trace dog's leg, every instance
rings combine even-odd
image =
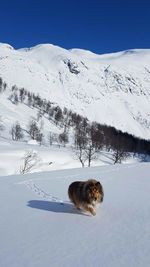
[[[89,212],[94,216],[96,215],[96,212],[94,208],[90,205],[86,205],[85,204],[84,209]]]
[[[72,201],[76,209],[80,210],[80,206],[79,203],[78,203],[74,200]]]
[[[79,204],[78,206],[75,202],[74,204],[76,209],[80,210]]]

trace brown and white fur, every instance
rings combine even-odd
[[[68,194],[70,199],[76,207],[78,209],[82,208],[84,210],[89,212],[93,215],[96,215],[95,207],[97,203],[99,203],[103,201],[104,195],[103,188],[100,182],[93,179],[89,179],[91,180],[83,181],[76,181],[71,184],[70,185],[68,189]]]

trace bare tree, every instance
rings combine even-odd
[[[23,160],[23,164],[20,168],[20,173],[23,174],[30,172],[39,162],[40,160],[37,154],[37,152],[33,151],[29,151],[24,155]]]
[[[63,119],[63,114],[61,109],[58,105],[55,109],[55,119],[56,125],[59,123],[61,123]]]
[[[37,122],[39,122],[39,121],[42,117],[43,113],[41,109],[39,109],[37,113]]]
[[[85,165],[85,161],[86,163],[87,158],[84,147],[80,146],[79,145],[77,150],[75,147],[74,152],[77,158],[80,162],[83,168]]]
[[[60,143],[63,143],[64,147],[68,142],[68,134],[66,132],[62,132],[64,133],[59,134],[59,139]]]
[[[28,91],[27,97],[28,97],[27,101],[27,105],[30,107],[32,107],[33,103],[33,95],[29,92]]]
[[[41,119],[41,125],[39,130],[39,128],[36,122],[37,121],[32,120],[29,124],[29,132],[28,130],[30,137],[34,140],[36,140],[41,146],[43,139],[44,135],[43,134],[41,131],[42,128],[44,124],[44,123]]]
[[[19,91],[19,98],[21,102],[22,104],[25,99],[25,89],[24,88],[20,88]]]
[[[41,132],[40,131],[36,138],[37,142],[39,142],[39,143],[41,147],[43,140],[44,136],[45,135]]]
[[[51,145],[55,142],[57,142],[57,137],[55,133],[51,132],[49,132],[48,138],[50,146],[53,146]]]
[[[113,158],[114,164],[119,163],[123,162],[121,161],[125,159],[129,156],[129,153],[128,153],[122,149],[116,148],[118,149],[115,149],[113,156]]]
[[[29,133],[30,137],[34,140],[37,140],[37,136],[39,135],[40,131],[36,122],[35,121],[31,121],[29,124]]]
[[[20,125],[17,121],[16,124],[13,125],[10,131],[12,138],[14,141],[17,141],[23,138],[23,133]]]
[[[11,90],[12,88],[12,93],[9,97],[9,99],[13,104],[17,105],[19,102],[18,91],[18,87],[16,85],[12,86]]]
[[[88,167],[92,166],[91,165],[92,160],[97,158],[97,153],[100,148],[100,145],[97,145],[97,143],[94,138],[95,137],[93,133],[94,129],[93,127],[93,131],[91,131],[91,127],[86,124],[86,119],[83,124],[75,129],[75,134],[74,139],[75,137],[76,154],[78,157],[78,158],[82,165],[83,168],[86,161],[88,161]]]
[[[86,163],[87,157],[85,152],[85,148],[87,144],[87,138],[86,133],[80,128],[82,127],[76,127],[75,130],[74,139],[75,149],[74,151],[76,156],[82,165],[83,168],[85,165],[85,161]]]
[[[97,148],[94,147],[90,141],[85,148],[86,159],[88,162],[88,167],[92,166],[91,165],[92,160],[96,159],[97,157],[97,152],[98,152]]]
[[[5,91],[7,86],[6,82],[3,81],[1,77],[0,78],[0,93],[1,93]]]

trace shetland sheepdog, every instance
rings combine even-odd
[[[100,182],[93,179],[89,179],[91,180],[83,181],[76,181],[70,184],[69,188],[68,189],[68,195],[73,204],[75,205],[77,209],[81,209],[80,208],[91,213],[92,215],[96,215],[96,209],[95,211],[96,204],[102,202],[104,197],[103,187],[102,186]]]

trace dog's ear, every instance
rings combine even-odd
[[[100,187],[101,186],[100,182],[96,182],[96,186]]]

